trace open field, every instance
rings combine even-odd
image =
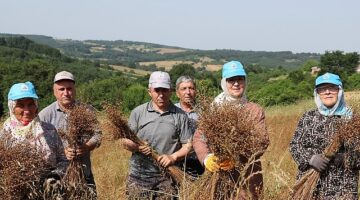
[[[287,199],[289,193],[295,181],[296,171],[296,166],[290,155],[288,148],[289,144],[299,119],[304,112],[315,107],[313,100],[305,100],[293,105],[283,106],[277,106],[265,108],[267,125],[271,143],[266,152],[262,158],[264,181],[264,199]],[[128,170],[128,160],[131,154],[122,148],[118,141],[111,141],[108,134],[104,131],[104,139],[101,146],[92,153],[92,166],[96,182],[98,194],[100,200],[120,200],[125,199],[125,183]],[[360,96],[360,92],[347,92],[345,96],[347,101],[350,105],[358,105]],[[181,200],[193,200],[190,198],[186,198],[182,197]]]
[[[304,112],[315,107],[313,100],[305,100],[293,105],[265,108],[267,125],[271,143],[266,152],[262,158],[264,179],[264,199],[287,199],[295,180],[296,172],[296,166],[290,155],[288,148],[299,119]],[[94,152],[92,156],[93,166],[96,181],[100,199],[124,199],[125,183],[128,168],[128,160],[130,153],[122,148],[118,142],[110,141],[104,141],[101,147]],[[349,92],[345,94],[348,104],[357,104],[360,97],[360,92]],[[182,197],[182,199],[192,199]]]
[[[285,199],[286,195],[288,195],[291,187],[295,181],[296,167],[288,151],[288,145],[291,139],[297,124],[297,122],[303,112],[314,106],[312,101],[308,100],[295,105],[266,108],[266,120],[270,137],[271,143],[267,151],[262,158],[264,170],[265,199]],[[124,199],[124,191],[127,172],[128,159],[130,155],[125,149],[124,151],[118,142],[114,142],[104,141],[101,147],[92,154],[93,165],[98,191],[101,199]]]
[[[203,64],[203,62],[208,62],[210,59],[206,57],[204,57],[202,61],[197,63],[196,63],[189,61],[174,61],[176,60],[168,61],[162,61],[144,62],[140,62],[139,64],[143,66],[148,66],[153,64],[157,66],[158,68],[162,67],[163,68],[167,71],[170,71],[174,65],[183,64],[190,64],[194,66],[195,68],[204,67],[209,71],[217,71],[221,69],[222,65],[210,64]]]
[[[141,76],[144,76],[151,73],[151,72],[139,69],[135,69],[124,66],[116,65],[110,65],[113,69],[126,73],[134,72],[133,74]]]

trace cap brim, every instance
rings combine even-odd
[[[170,85],[165,83],[152,83],[151,86],[153,88],[165,88],[170,89]]]
[[[62,77],[55,79],[54,82],[55,83],[59,81],[65,80],[69,80],[75,82],[73,79],[66,77]]]

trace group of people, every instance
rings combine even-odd
[[[173,104],[170,99],[172,92],[171,80],[168,72],[156,71],[149,76],[148,93],[151,98],[149,102],[140,105],[131,112],[129,119],[129,126],[144,143],[140,145],[128,139],[121,139],[124,148],[131,152],[129,167],[129,172],[126,184],[126,194],[129,199],[173,199],[177,192],[177,185],[172,179],[164,175],[163,169],[176,164],[194,177],[199,177],[206,171],[212,172],[232,170],[235,166],[230,163],[221,163],[208,144],[205,133],[197,129],[197,122],[199,118],[196,105],[196,82],[191,76],[182,76],[177,79],[175,90],[180,102]],[[317,108],[313,110],[306,112],[300,120],[290,145],[290,152],[298,167],[298,180],[310,169],[314,169],[320,173],[320,178],[314,193],[314,199],[333,199],[345,197],[352,199],[357,199],[359,161],[356,150],[349,148],[345,143],[331,160],[322,154],[335,132],[335,124],[342,120],[348,120],[352,115],[352,110],[345,104],[343,87],[340,77],[334,74],[326,73],[316,79],[314,90],[314,97]],[[14,84],[11,88],[8,97],[8,102],[10,117],[4,123],[2,132],[8,132],[18,140],[32,139],[37,141],[33,145],[42,144],[42,149],[48,153],[45,159],[61,177],[68,161],[78,156],[82,158],[83,166],[88,186],[95,188],[95,183],[91,169],[90,152],[99,146],[101,142],[101,132],[99,131],[85,144],[75,149],[69,147],[67,141],[57,135],[57,131],[66,129],[69,110],[81,102],[76,101],[75,78],[71,73],[64,71],[55,75],[53,91],[57,101],[48,106],[38,114],[37,94],[31,82]],[[270,142],[266,127],[264,110],[258,105],[246,99],[247,75],[243,65],[236,60],[223,64],[221,84],[222,92],[214,100],[213,106],[220,106],[225,103],[237,104],[249,111],[251,120],[255,123],[254,130],[259,135],[259,143],[263,143],[265,151]],[[250,192],[252,200],[261,198],[263,187],[262,167],[260,159],[261,155],[257,155],[257,160],[246,174],[247,178],[246,190]],[[155,162],[149,155],[154,151],[160,155]],[[239,162],[248,162],[246,157]],[[351,163],[350,167],[345,163]],[[240,178],[238,174],[235,178]]]
[[[49,169],[46,169],[43,176],[46,178],[59,179],[63,177],[70,161],[76,158],[81,160],[82,166],[86,181],[89,187],[96,193],[95,183],[91,168],[90,152],[100,145],[101,141],[101,133],[99,129],[90,140],[75,149],[69,146],[68,141],[64,138],[59,137],[58,131],[66,132],[68,128],[68,123],[67,119],[70,111],[75,106],[80,103],[76,98],[75,78],[72,74],[66,71],[62,71],[55,75],[53,83],[53,90],[56,101],[39,112],[38,101],[38,96],[34,86],[31,82],[19,83],[14,84],[10,89],[8,95],[8,105],[10,117],[4,123],[0,132],[1,137],[11,140],[15,144],[25,142],[33,146],[44,155],[43,158]],[[45,183],[51,183],[45,179]]]

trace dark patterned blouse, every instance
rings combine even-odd
[[[327,116],[321,115],[319,111],[317,109],[306,112],[298,122],[298,125],[292,140],[290,143],[290,152],[298,167],[298,172],[297,179],[299,179],[311,168],[309,162],[313,154],[321,154],[330,143],[336,131],[335,129],[344,122],[344,119],[339,116]],[[345,164],[337,165],[331,160],[326,170],[322,172],[314,195],[315,199],[358,199],[358,171],[360,164],[360,159],[356,151],[352,151],[349,145],[343,145],[337,153],[345,153]]]

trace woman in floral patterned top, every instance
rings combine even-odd
[[[317,109],[311,110],[305,113],[300,120],[290,145],[290,152],[298,167],[298,172],[297,179],[300,179],[308,170],[312,168],[316,170],[321,174],[314,195],[314,199],[358,199],[358,170],[360,165],[356,160],[357,155],[355,151],[351,151],[350,147],[346,145],[342,145],[334,158],[330,160],[321,154],[330,143],[336,131],[336,125],[352,117],[352,110],[346,104],[344,98],[344,93],[341,80],[339,76],[331,73],[326,73],[316,79],[314,92],[314,96]]]

